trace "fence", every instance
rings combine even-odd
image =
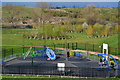
[[[35,75],[46,75],[63,76],[84,77],[106,77],[117,76],[119,74],[120,76],[120,71],[118,69],[114,70],[115,69],[108,70],[105,68],[104,68],[101,70],[96,68],[88,67],[90,68],[86,67],[88,68],[82,67],[66,67],[61,69],[56,67],[57,66],[39,66],[33,65],[35,66],[25,65],[27,66],[23,65],[22,66],[18,65],[7,65],[7,66],[3,64],[2,69],[2,74],[21,74],[32,75],[30,74]],[[73,49],[75,50],[76,49],[88,50],[91,51],[102,52],[102,46],[91,44],[77,43],[77,42],[75,43],[69,43],[55,44],[55,43],[47,45],[45,46],[53,47],[53,50],[56,50],[56,48]],[[2,54],[4,60],[9,60],[11,58],[19,56],[20,54],[25,52],[31,47],[16,47],[14,48],[3,48],[2,51],[3,56]],[[109,53],[116,52],[114,53],[118,52],[118,49],[114,48],[109,48]],[[94,58],[96,61],[96,57],[94,56],[89,56],[89,58]],[[116,54],[114,55],[118,55],[120,54]]]
[[[56,67],[48,67],[32,66],[26,66],[22,65],[24,66],[3,66],[2,69],[2,74],[19,74],[34,75],[48,75],[61,76],[65,76],[80,77],[107,77],[118,76],[116,75],[120,74],[119,70],[111,70],[109,71],[105,69],[99,70],[95,68],[88,68],[72,67],[66,67],[63,69],[62,67],[61,69]]]
[[[65,43],[57,44],[53,43],[45,46],[52,47],[53,47],[54,50],[57,48],[72,49],[74,50],[77,49],[89,51],[100,52],[102,53],[102,45],[98,45],[85,43],[79,43],[75,42],[77,43]],[[26,52],[29,48],[30,47],[16,47],[14,48],[9,48],[5,49],[7,48],[2,48],[2,56],[3,58],[9,56],[9,55],[18,54]],[[120,55],[119,49],[117,48],[115,48],[109,47],[109,54],[118,55]]]
[[[58,44],[54,44],[55,47],[66,48],[67,49],[71,49],[75,50],[76,49],[85,50],[89,51],[98,52],[102,53],[103,47],[102,49],[102,45],[98,45],[85,43],[79,43],[75,42],[77,43],[72,43]],[[109,54],[118,55],[120,55],[119,49],[117,48],[115,48],[109,47]]]

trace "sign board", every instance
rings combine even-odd
[[[108,44],[103,43],[103,49],[108,49]]]
[[[108,54],[108,44],[103,43],[103,54]],[[108,56],[106,56],[107,61],[108,60]]]
[[[58,71],[64,72],[65,70],[65,63],[57,63]]]
[[[65,63],[57,63],[57,67],[65,67]]]

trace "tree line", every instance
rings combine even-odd
[[[33,20],[31,21],[35,23],[32,27],[36,29],[28,32],[26,32],[24,33],[24,37],[26,37],[30,39],[35,39],[56,40],[60,40],[72,38],[73,36],[66,34],[68,33],[72,33],[74,32],[79,33],[83,33],[83,32],[87,34],[89,38],[90,37],[107,37],[113,34],[118,32],[120,30],[117,23],[118,22],[118,18],[116,17],[119,17],[117,13],[116,9],[106,8],[98,8],[93,5],[88,5],[87,7],[83,8],[68,8],[62,9],[58,11],[53,11],[48,4],[44,2],[40,2],[39,4],[38,2],[38,8],[26,8],[20,7],[22,8],[11,6],[12,5],[7,5],[7,14],[3,16],[8,18],[6,19],[8,20],[3,20],[7,22],[8,21],[14,25],[15,26],[20,21],[24,22],[28,20]],[[64,17],[63,16],[68,18],[68,20],[66,21],[61,21],[60,23],[50,24],[49,23],[49,19],[50,19],[57,16],[62,17]],[[24,9],[26,10],[21,10]],[[63,11],[64,10],[66,11]]]

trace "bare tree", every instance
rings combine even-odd
[[[39,7],[37,10],[34,10],[35,15],[37,17],[37,22],[38,22],[38,24],[40,24],[41,25],[41,27],[44,27],[44,25],[45,23],[49,22],[49,19],[52,17],[52,14],[50,10],[50,5],[45,2],[39,2],[37,5]],[[40,11],[38,12],[38,11]],[[39,14],[38,14],[39,13]]]
[[[98,16],[100,16],[100,12],[99,11],[95,6],[96,5],[89,5],[82,10],[84,10],[82,14],[85,19],[86,19],[88,24],[90,25],[94,25],[98,20],[99,22],[100,17]]]
[[[49,20],[52,17],[52,14],[50,10],[50,5],[45,2],[38,2],[37,6],[38,6],[38,9],[37,10],[34,10],[34,13],[37,19],[38,25],[42,27],[42,32],[43,34],[42,34],[42,38],[46,39],[44,40],[44,44],[46,44],[46,41],[49,34],[48,34],[48,30],[49,28],[48,28],[47,27],[45,28],[45,25],[46,23],[49,23]],[[38,33],[41,33],[41,32],[39,32],[39,29],[38,29]],[[39,11],[39,12],[38,12]],[[40,27],[39,27],[40,28]],[[46,28],[47,28],[47,29]]]

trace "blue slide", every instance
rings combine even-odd
[[[100,56],[104,58],[109,69],[110,69],[109,62],[106,58],[105,56],[107,56],[113,59],[118,66],[119,69],[119,64],[117,60],[112,56],[107,54],[98,54],[98,56]]]
[[[56,56],[53,50],[49,48],[47,48],[46,51],[47,56],[52,60],[55,60],[56,58]]]

